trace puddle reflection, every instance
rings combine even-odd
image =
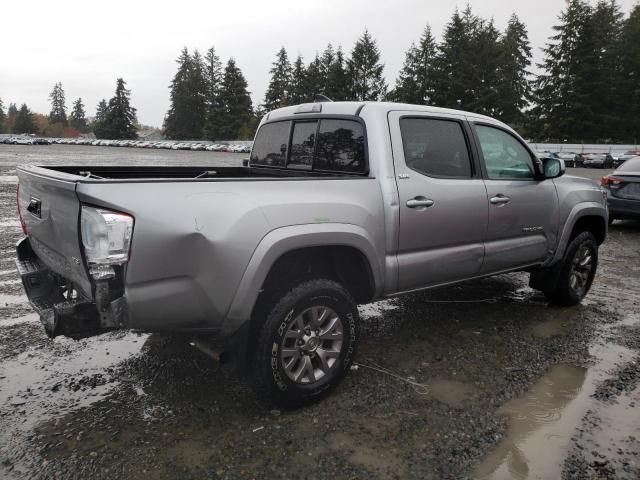
[[[593,403],[598,401],[591,396],[596,386],[608,372],[621,362],[628,361],[634,353],[623,347],[609,344],[596,346],[592,353],[599,361],[590,369],[564,364],[555,365],[525,394],[508,402],[499,409],[498,413],[508,417],[509,426],[505,437],[493,452],[480,464],[475,473],[476,478],[484,480],[503,480],[537,478],[560,478],[562,465],[576,427],[588,409],[597,408]]]

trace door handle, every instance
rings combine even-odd
[[[499,205],[508,203],[510,201],[510,197],[504,196],[503,194],[499,194],[496,196],[491,198],[490,201],[491,204],[495,204]]]
[[[422,196],[418,196],[412,199],[411,199],[406,202],[407,207],[412,208],[424,207],[427,208],[432,206],[435,202],[432,200]]]

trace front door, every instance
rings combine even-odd
[[[399,292],[444,284],[471,277],[480,274],[484,255],[484,239],[488,223],[488,208],[486,190],[478,166],[473,162],[467,128],[463,120],[454,116],[440,116],[436,117],[408,112],[391,112],[389,116],[395,171],[400,203],[398,250],[399,281]]]
[[[552,253],[557,242],[558,200],[554,182],[550,179],[540,179],[535,171],[533,155],[517,137],[507,130],[492,125],[476,124],[474,127],[485,169],[489,214],[489,226],[485,243],[485,257],[483,273],[493,273],[543,262]]]

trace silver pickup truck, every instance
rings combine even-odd
[[[598,249],[607,235],[608,212],[603,190],[590,180],[566,176],[562,160],[538,157],[511,128],[491,118],[461,111],[391,103],[325,102],[283,108],[266,114],[258,130],[249,161],[239,167],[59,166],[19,166],[18,209],[25,236],[17,245],[17,263],[27,295],[50,336],[84,337],[115,329],[205,335],[221,343],[265,400],[279,405],[296,406],[316,400],[335,386],[352,364],[359,338],[357,305],[404,293],[512,271],[530,271],[532,287],[543,291],[553,303],[576,305],[587,293],[597,270]]]

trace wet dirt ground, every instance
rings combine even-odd
[[[445,289],[416,294],[361,307],[363,333],[357,364],[331,397],[314,406],[294,411],[270,410],[262,405],[243,381],[227,374],[188,340],[121,331],[79,341],[62,338],[49,340],[25,299],[14,266],[14,243],[21,236],[15,214],[15,164],[24,162],[101,164],[112,163],[238,164],[243,155],[73,146],[28,147],[0,145],[0,478],[17,479],[137,479],[310,478],[379,479],[480,478],[485,479],[566,478],[638,479],[640,470],[640,223],[616,222],[600,252],[600,270],[591,292],[582,305],[570,308],[550,307],[542,296],[527,287],[527,274],[509,274]],[[604,172],[576,169],[569,172],[597,178]]]

